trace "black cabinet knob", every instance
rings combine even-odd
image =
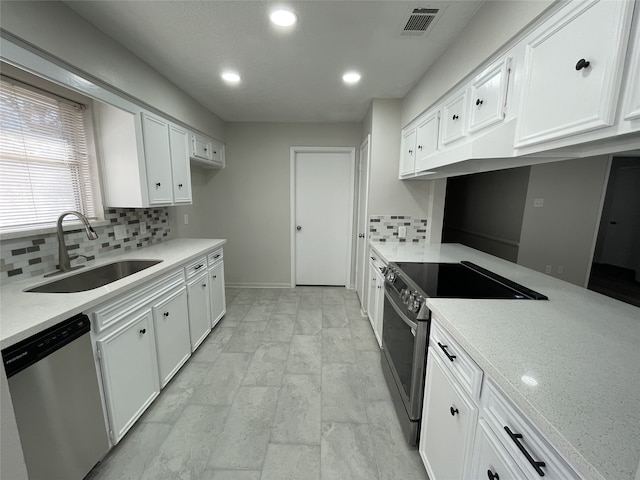
[[[182,189],[183,188],[183,184],[181,183],[179,184],[178,185],[179,189]]]
[[[478,106],[483,104],[483,100],[479,99],[477,99],[475,103],[477,107]]]
[[[499,474],[497,473],[492,472],[489,468],[487,471],[487,475],[489,480],[499,480]]]
[[[454,114],[452,118],[452,120],[456,120],[460,117],[459,116]]]
[[[156,187],[160,187],[161,185],[160,181],[159,183],[158,181],[155,185]]]
[[[169,316],[169,312],[168,311],[163,313],[164,317],[168,317]]]
[[[418,145],[418,149],[421,150],[423,149],[422,145]]]
[[[144,335],[146,332],[146,328],[145,330],[144,328],[140,330],[140,334]]]
[[[578,71],[582,70],[583,68],[587,68],[590,66],[590,62],[585,60],[584,58],[582,59],[581,59],[576,63],[575,68]]]
[[[450,408],[450,412],[452,416],[454,416],[459,413],[459,411],[458,409],[453,407],[452,405]]]

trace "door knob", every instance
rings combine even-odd
[[[362,233],[361,233],[357,236],[360,238],[364,238],[366,236]]]
[[[302,228],[299,224],[296,228],[299,232]]]

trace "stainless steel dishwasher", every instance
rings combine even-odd
[[[2,354],[28,474],[30,480],[81,480],[107,452],[109,447],[89,333],[90,321],[86,315],[78,315],[3,350]]]

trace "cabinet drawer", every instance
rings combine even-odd
[[[172,289],[184,285],[184,276],[182,268],[160,279],[136,289],[133,293],[124,296],[115,301],[98,308],[89,314],[94,324],[95,333],[99,333],[117,324],[120,320],[143,306],[147,305],[156,298]]]
[[[191,279],[196,275],[206,270],[207,262],[206,257],[201,257],[191,263],[185,267],[185,272],[187,280]]]
[[[221,248],[209,254],[207,259],[209,267],[211,267],[218,263],[222,262],[223,260],[223,249]]]
[[[432,321],[430,337],[430,350],[441,359],[451,373],[458,381],[463,389],[474,399],[478,400],[482,382],[483,372],[480,368],[446,330],[435,321]]]
[[[527,477],[531,479],[538,479],[543,476],[547,479],[554,480],[567,480],[580,478],[543,436],[515,406],[502,393],[489,379],[485,385],[483,392],[483,410],[482,414],[498,439]]]
[[[494,480],[523,480],[526,478],[509,454],[500,443],[489,427],[486,421],[481,419],[478,424],[474,446],[474,451],[470,473],[470,478],[478,479],[483,478],[488,478]]]

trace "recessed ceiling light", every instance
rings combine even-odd
[[[223,72],[221,76],[225,82],[232,84],[237,84],[239,83],[241,79],[240,75],[234,72],[226,71],[228,72]]]
[[[272,12],[270,16],[271,21],[275,24],[282,27],[288,27],[293,25],[296,23],[297,19],[296,15],[292,12],[288,10],[280,9]]]
[[[361,76],[358,72],[352,71],[350,72],[346,72],[342,77],[344,82],[348,84],[354,84],[359,82],[361,78]]]

